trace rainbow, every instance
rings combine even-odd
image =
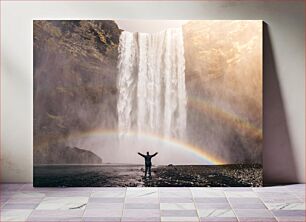
[[[189,152],[199,158],[212,165],[222,165],[227,163],[225,161],[210,154],[201,148],[196,146],[176,139],[164,137],[157,134],[140,132],[134,131],[129,131],[124,133],[124,137],[127,138],[141,138],[141,139],[149,142],[158,141],[163,142],[161,143],[172,145],[179,149]],[[73,139],[79,139],[83,138],[96,136],[101,137],[101,136],[116,137],[122,132],[112,129],[96,129],[89,131],[85,132],[71,135],[68,137],[57,138],[56,142],[63,141]],[[45,140],[45,143],[36,144],[38,146],[42,146],[47,145],[50,138]]]
[[[240,135],[247,136],[257,141],[262,141],[263,138],[262,133],[262,129],[260,129],[253,125],[249,122],[242,119],[237,116],[214,105],[203,100],[193,97],[192,98],[188,98],[188,104],[187,102],[188,107],[192,108],[200,112],[215,118],[224,120],[223,121],[223,123],[229,125],[237,130],[240,134]]]
[[[235,115],[210,103],[195,97],[189,98],[188,97],[188,101],[187,106],[213,118],[221,119],[223,123],[228,125],[236,129],[239,134],[243,136],[247,136],[257,141],[262,141],[262,129],[258,128],[247,121],[242,119]],[[150,143],[159,141],[165,144],[170,144],[168,145],[174,146],[178,149],[184,150],[200,158],[209,164],[218,165],[226,164],[226,161],[219,158],[205,151],[202,147],[198,147],[192,144],[187,143],[177,139],[172,138],[168,138],[157,134],[133,131],[129,131],[124,133],[125,138],[139,138],[146,141]],[[49,142],[53,140],[59,142],[64,142],[71,139],[76,139],[90,137],[94,136],[103,137],[111,137],[118,138],[121,132],[115,129],[96,129],[84,132],[76,133],[68,136],[54,135],[50,135],[44,138],[44,140],[34,146],[42,147],[40,146],[47,146]]]
[[[206,152],[202,149],[201,148],[191,144],[172,138],[168,138],[157,134],[140,132],[134,131],[129,131],[124,133],[124,136],[127,137],[135,138],[139,137],[144,140],[147,140],[148,142],[153,141],[160,141],[166,144],[173,145],[178,148],[190,152],[200,158],[205,160],[207,162],[214,165],[221,165],[226,163],[225,161],[215,157],[212,155]],[[103,130],[99,129],[101,130],[95,130],[82,134],[82,136],[86,136],[84,137],[96,135],[100,136],[102,135],[115,136],[119,135],[120,132],[117,130]]]

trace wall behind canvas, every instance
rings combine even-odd
[[[91,3],[78,1],[74,2],[1,2],[1,182],[32,182],[32,142],[33,105],[32,98],[33,94],[32,25],[32,19],[191,19],[260,19],[265,21],[264,40],[264,160],[264,179],[266,184],[278,183],[305,182],[305,83],[304,70],[305,64],[304,37],[304,24],[305,18],[303,1],[271,1],[267,2],[259,1],[238,2],[234,1],[213,1],[145,2],[108,2],[104,1]]]

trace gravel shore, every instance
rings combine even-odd
[[[183,165],[175,166],[171,165],[158,167],[152,171],[156,174],[150,179],[145,181],[145,186],[157,186],[161,187],[170,186],[179,187],[183,186],[190,187],[221,187],[250,186],[255,187],[262,186],[263,180],[262,182],[263,175],[262,166],[258,164],[237,164],[233,165],[224,165],[220,166],[216,165],[208,166],[196,166],[198,165],[190,166]]]
[[[79,165],[73,166],[34,166],[34,186],[37,187],[121,187],[209,187],[262,186],[262,166],[258,164],[236,164],[234,165],[180,165],[158,166],[152,167],[152,178],[144,178],[144,168],[140,165],[117,165],[105,166],[101,165],[95,166],[83,166]]]

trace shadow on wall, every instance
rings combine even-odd
[[[264,112],[263,121],[263,135],[264,133],[263,154],[264,180],[264,185],[272,185],[286,183],[294,183],[298,182],[295,161],[293,154],[291,141],[289,133],[285,110],[278,77],[273,51],[273,46],[270,37],[268,24],[264,23],[263,36],[264,63],[263,72],[263,114]]]

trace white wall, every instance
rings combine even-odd
[[[265,33],[265,55],[264,92],[265,102],[264,133],[265,139],[264,146],[265,152],[264,156],[265,178],[266,183],[291,182],[304,182],[305,168],[305,111],[304,44],[304,2],[290,1],[256,1],[252,2],[230,1],[193,1],[166,2],[162,1],[113,2],[99,1],[94,2],[82,1],[48,1],[44,2],[34,1],[1,1],[1,133],[1,178],[3,182],[32,182],[32,123],[33,119],[32,98],[33,89],[32,74],[32,19],[181,19],[185,20],[194,19],[261,19],[267,23],[268,28]]]

